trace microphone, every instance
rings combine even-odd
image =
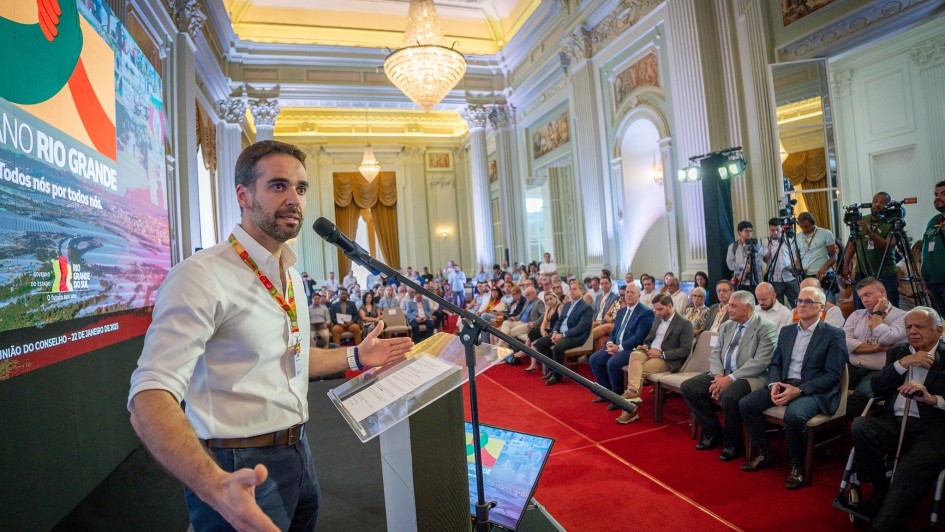
[[[369,263],[370,256],[367,252],[343,233],[329,220],[324,217],[319,217],[313,225],[315,232],[327,242],[339,248],[345,256],[349,258],[354,262],[364,267],[375,275],[379,275],[379,270]]]

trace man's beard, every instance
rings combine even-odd
[[[279,210],[272,214],[266,213],[260,204],[253,198],[250,215],[254,223],[266,234],[275,240],[281,242],[285,242],[296,237],[299,233],[302,226],[301,221],[302,213],[300,209],[296,209],[288,208]],[[279,217],[288,214],[297,214],[299,217],[299,222],[295,229],[283,229],[277,221]]]

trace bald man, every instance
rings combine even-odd
[[[755,313],[777,325],[778,329],[793,322],[793,318],[792,311],[785,306],[778,300],[775,288],[771,283],[763,282],[756,287],[755,292],[755,296],[758,304],[755,307]]]

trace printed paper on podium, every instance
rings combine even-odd
[[[330,398],[362,442],[368,441],[466,382],[468,378],[465,361],[465,348],[457,336],[444,333],[439,333],[414,346],[407,359],[391,367],[371,369],[328,392]],[[497,360],[509,354],[511,350],[487,344],[476,346],[476,374],[480,373],[495,364]]]

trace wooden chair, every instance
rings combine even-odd
[[[837,413],[830,415],[818,414],[807,422],[807,450],[805,460],[806,484],[811,484],[813,474],[812,463],[815,448],[840,440],[842,436],[842,429],[840,434],[816,444],[817,435],[831,428],[843,427],[846,423],[846,409],[849,392],[849,376],[847,367],[845,364],[840,383],[840,401]],[[764,411],[763,416],[766,422],[783,427],[786,407],[782,406],[775,406]],[[747,449],[752,448],[747,445]]]
[[[382,310],[382,320],[386,325],[380,336],[383,338],[388,338],[400,336],[410,336],[411,330],[408,324],[404,313],[402,309],[398,307],[390,307]]]
[[[654,382],[654,419],[655,423],[661,423],[664,403],[669,394],[679,395],[682,383],[687,380],[709,370],[709,360],[712,349],[712,338],[718,336],[717,332],[703,331],[695,345],[691,354],[684,364],[677,373],[663,373],[651,375],[650,380]]]
[[[593,336],[589,333],[587,339],[583,345],[569,349],[565,351],[563,364],[568,368],[575,371],[579,363],[578,360],[583,356],[588,356],[593,353]]]

